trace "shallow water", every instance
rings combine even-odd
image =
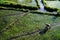
[[[37,11],[47,12],[44,8],[44,6],[42,2],[42,0],[39,1],[40,9]]]

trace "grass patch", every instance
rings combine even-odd
[[[27,32],[30,32],[35,30],[38,29],[38,28],[41,29],[45,27],[45,23],[50,23],[50,24],[53,24],[52,18],[53,16],[48,16],[48,15],[39,15],[39,14],[32,14],[32,13],[30,13],[24,17],[22,18],[20,16],[12,16],[10,17],[9,15],[8,17],[5,17],[6,21],[9,23],[7,25],[4,24],[2,24],[5,25],[4,27],[2,26],[2,27],[5,28],[6,25],[9,29],[4,32],[4,31],[2,36],[0,36],[0,38],[1,40],[6,40],[13,36],[19,35],[23,33],[23,34]],[[52,37],[50,35],[52,35],[52,34],[50,34],[50,32],[53,33],[54,31],[51,30],[50,32],[49,31],[46,33],[47,34],[41,35],[37,33],[36,34],[30,35],[29,36],[25,36],[25,37],[19,37],[16,40],[23,40],[24,39],[24,40],[44,40],[45,39],[45,40],[52,40]],[[17,20],[17,22],[12,25],[11,25],[11,27],[9,28],[9,26],[7,26],[7,25],[9,25],[10,23],[14,22],[16,19],[19,19],[19,20]],[[3,12],[6,13],[6,14],[10,12]],[[58,39],[58,35],[56,36],[57,38],[56,39]],[[16,11],[12,13],[16,13]],[[3,21],[0,22],[1,24]],[[56,30],[55,32],[57,32]],[[55,35],[53,37],[55,37]],[[58,33],[55,33],[58,34]],[[1,18],[3,20],[3,19]],[[58,19],[56,21],[57,21]],[[20,12],[19,12],[20,13]],[[1,13],[2,14],[2,13]],[[4,14],[3,15],[4,15]],[[1,26],[1,25],[0,25]],[[54,30],[55,30],[55,29]],[[51,31],[52,31],[52,32]],[[42,36],[42,37],[41,37]]]

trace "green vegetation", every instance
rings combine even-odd
[[[31,13],[29,13],[26,16],[22,16],[22,14],[20,16],[15,15],[15,16],[6,16],[0,19],[0,24],[1,24],[0,27],[3,27],[0,29],[1,31],[4,30],[5,28],[8,28],[8,30],[5,31],[1,34],[1,36],[0,36],[0,40],[6,40],[9,39],[10,37],[16,36],[16,35],[20,35],[26,33],[26,32],[31,32],[36,30],[44,28],[44,23],[50,23],[50,24],[53,24],[53,22],[52,19],[51,19],[53,16],[48,16],[48,15],[31,14]],[[44,35],[41,35],[37,33],[27,36],[18,37],[16,40],[23,40],[24,39],[24,40],[44,40],[45,39],[45,40],[53,40],[53,39],[56,39],[56,40],[60,39],[59,36],[60,36],[59,33],[60,31],[57,31],[57,30],[60,30],[58,29],[60,27],[56,26],[56,28],[54,28],[48,31],[48,32],[45,34]],[[3,14],[4,15],[4,14],[14,14],[14,13],[21,13],[19,11],[13,11],[11,10],[11,11],[6,10],[6,11],[4,10],[1,11],[0,14],[2,14],[2,11],[5,11],[5,12],[3,12],[3,13],[5,13]],[[60,17],[58,18],[57,19],[56,22],[59,22],[60,20],[59,21]],[[7,23],[4,22],[6,20]],[[13,24],[11,24],[12,22]],[[10,12],[12,12],[10,13]],[[22,12],[24,14],[24,13]],[[2,26],[2,25],[4,25]],[[2,15],[1,15],[2,16]],[[16,20],[17,20],[17,21]],[[16,21],[16,22],[15,21]],[[14,23],[13,22],[14,22]],[[5,23],[5,24],[4,24]],[[10,24],[11,24],[11,25]],[[9,25],[9,26],[8,25]]]
[[[26,2],[27,0],[20,2],[22,1],[18,0],[14,1],[16,0],[11,1],[11,0],[10,1],[8,0],[5,1],[5,0],[0,3],[5,4],[17,4],[24,5],[33,6],[37,6],[35,1],[32,1]],[[18,1],[19,2],[15,2],[17,1]],[[35,3],[32,3],[33,2]]]
[[[60,13],[60,10],[56,11],[59,13]]]
[[[0,6],[9,7],[18,8],[22,9],[21,8],[27,9],[31,9],[35,10],[39,8],[38,7],[35,1],[32,1],[29,3],[25,1],[23,2],[19,1],[16,3],[17,2],[7,1],[1,1],[0,4]]]
[[[40,8],[39,1],[40,0],[35,0],[36,4],[38,7],[39,8]]]
[[[60,0],[45,0],[48,1],[60,1]]]
[[[28,9],[24,9],[23,7],[22,9],[16,8],[16,10],[0,10],[0,40],[8,40],[9,38],[10,40],[60,40],[60,31],[59,31],[60,30],[60,16],[56,17],[55,21],[53,19],[55,16],[53,16],[53,15],[56,15],[51,12],[38,12],[37,10],[28,10]],[[14,4],[15,5],[19,4],[18,6],[21,4],[22,6],[24,6],[24,7],[27,5],[28,6],[29,5],[29,8],[31,6],[31,7],[34,6],[35,7],[36,5],[35,5],[35,2],[34,3],[32,3],[32,0],[22,0],[22,1],[20,0],[21,1],[21,3],[20,2],[18,2],[18,0],[1,0],[2,2],[0,2],[1,4],[13,5]],[[52,1],[45,1],[45,0],[43,1],[44,2],[44,5],[48,10],[53,11],[53,10],[57,10],[57,13],[60,13],[60,5],[58,4],[59,2],[56,2],[54,1],[54,3]],[[29,32],[33,32],[40,29],[42,29],[47,25],[45,25],[47,23],[51,24],[51,26],[52,28],[46,32],[45,34],[42,35],[41,34],[39,34],[39,32],[30,35],[26,35],[24,36],[22,34],[25,34],[28,33],[29,34]],[[0,8],[7,8],[7,9],[10,8],[10,9],[15,9],[15,8],[10,8],[10,7],[3,7],[3,6],[0,6]],[[19,36],[19,37],[15,38],[15,39],[10,39],[11,37],[16,37],[16,36]],[[19,9],[21,11],[15,11]],[[28,10],[27,12],[22,12]],[[53,6],[53,4],[55,5],[56,4],[56,6]],[[22,35],[22,36],[19,36],[19,35]],[[53,27],[52,25],[54,25]],[[52,4],[52,7],[51,4]],[[56,3],[54,4],[54,3]],[[54,9],[52,10],[52,9]],[[57,23],[55,24],[55,23]],[[24,1],[24,2],[23,1]],[[18,3],[17,2],[18,2]],[[23,4],[22,3],[23,3]],[[39,3],[38,3],[39,4]],[[30,4],[30,5],[29,4]],[[49,4],[49,5],[48,4]],[[52,16],[51,16],[52,15]]]

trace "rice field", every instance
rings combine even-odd
[[[0,10],[0,40],[60,40],[60,31],[59,31],[60,30],[60,17],[56,17],[56,16],[43,15],[43,14],[34,14],[34,13],[29,13],[29,12],[16,11],[16,10]],[[42,35],[41,34],[39,34],[39,32],[34,32],[38,30],[42,30],[43,28],[45,28],[46,25],[45,24],[48,23],[54,26],[51,26],[51,29],[47,31],[45,34]],[[60,6],[59,4],[59,2],[56,2],[56,1],[53,2],[53,1],[46,1],[47,4],[49,7],[54,7],[55,8],[56,7],[56,8],[59,8],[58,6]],[[9,0],[9,1],[17,1],[17,0]],[[29,3],[31,2],[31,0],[28,1],[28,0],[26,0]],[[56,6],[52,6],[56,4]],[[60,11],[58,10],[59,13],[60,13]],[[31,5],[33,5],[32,3]],[[51,6],[51,4],[53,5]],[[34,12],[35,10],[33,10]],[[33,31],[34,33],[32,33]],[[2,0],[5,1],[5,0]],[[54,4],[54,3],[56,3]],[[6,1],[7,1],[7,0]],[[23,1],[23,0],[22,1]],[[24,1],[25,2],[25,1]],[[22,2],[23,3],[23,2]],[[49,4],[49,5],[48,4]],[[37,10],[36,10],[37,11]],[[31,34],[30,33],[31,33]]]

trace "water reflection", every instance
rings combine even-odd
[[[39,2],[38,0],[40,7],[41,8],[37,11],[47,12],[46,11],[44,8],[44,4],[43,6],[42,0],[40,0]]]

